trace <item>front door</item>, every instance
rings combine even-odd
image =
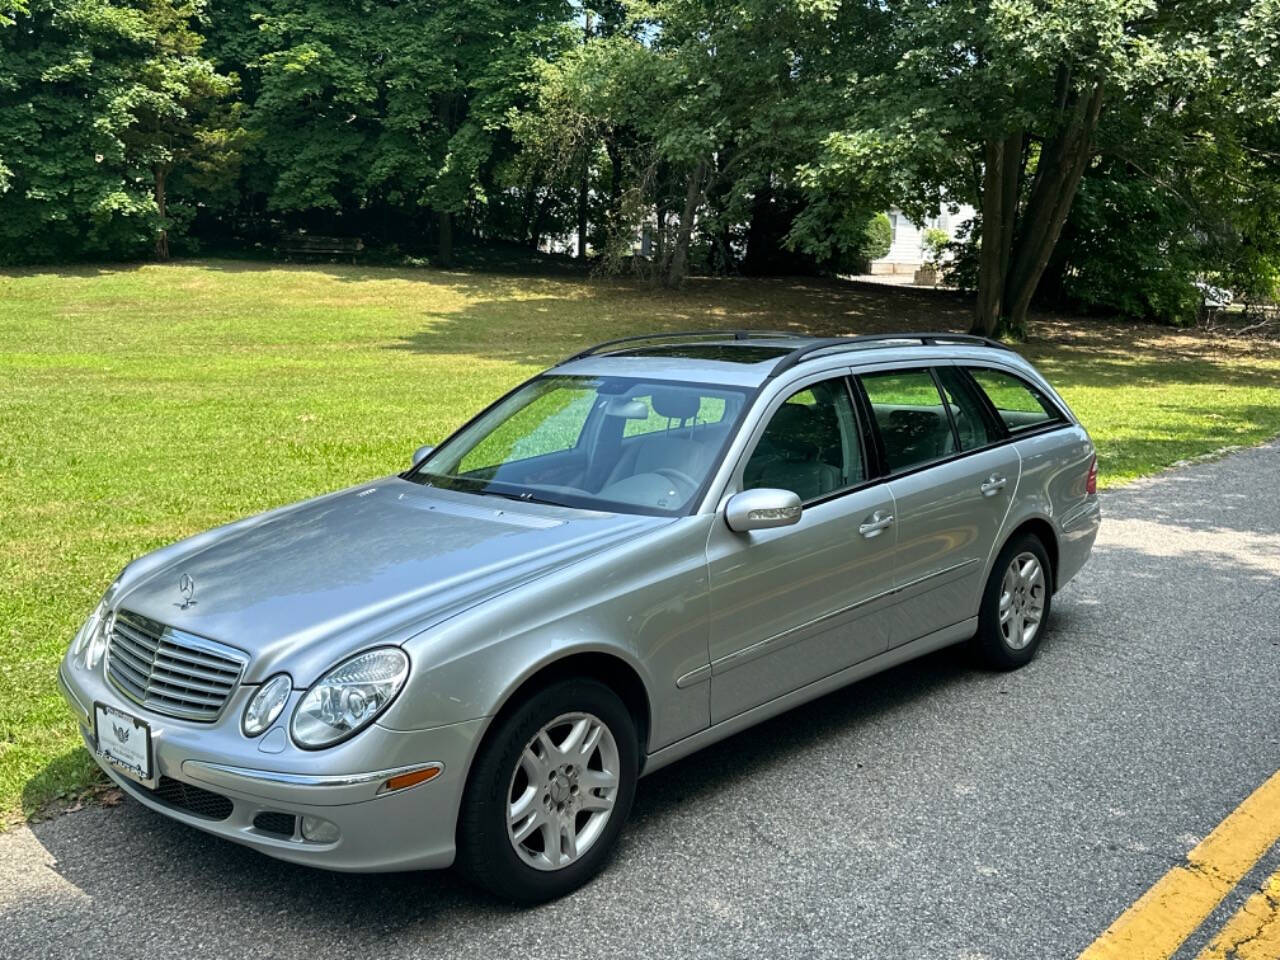
[[[733,483],[734,490],[770,487],[794,490],[804,503],[802,518],[793,526],[737,534],[728,528],[721,510],[708,541],[711,612],[711,721],[715,724],[888,649],[893,580],[892,557],[896,540],[893,497],[886,483],[869,480],[864,427],[857,419],[845,376],[816,381],[775,402],[757,428],[749,453]]]
[[[895,369],[862,374],[859,379],[867,395],[879,431],[896,511],[898,534],[895,553],[897,614],[893,644],[903,644],[977,615],[984,582],[986,564],[1009,509],[1019,477],[1020,455],[989,417],[976,394],[954,367],[940,366],[935,369]]]

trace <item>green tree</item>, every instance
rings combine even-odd
[[[229,79],[218,77],[199,55],[199,42],[192,25],[199,11],[194,5],[152,0],[136,5],[98,0],[77,0],[71,3],[31,0],[26,11],[18,11],[15,26],[0,30],[0,260],[8,263],[93,256],[136,256],[159,237],[163,248],[169,221],[165,215],[163,177],[176,166],[193,159],[200,142],[214,135],[198,114],[203,103],[229,91]]]
[[[254,92],[248,123],[260,134],[255,175],[272,210],[287,213],[326,211],[337,217],[376,216],[407,221],[400,233],[414,233],[420,210],[434,214],[441,262],[452,261],[454,220],[469,209],[484,207],[491,176],[511,148],[503,117],[521,98],[533,59],[561,39],[567,8],[561,0],[532,0],[514,5],[493,0],[452,0],[445,2],[375,0],[356,6],[336,0],[265,0],[248,35],[242,22],[236,35],[220,40],[220,48],[245,60],[249,86]]]
[[[0,0],[0,28],[6,27],[14,25],[16,16],[27,11],[25,0]]]
[[[562,159],[605,147],[594,161],[611,169],[614,197],[607,206],[614,249],[625,250],[641,224],[652,220],[656,231],[656,276],[663,284],[678,284],[689,270],[695,239],[721,263],[731,267],[743,223],[748,245],[778,239],[784,231],[758,228],[778,214],[776,200],[794,189],[797,163],[817,147],[841,58],[834,51],[843,37],[858,37],[878,14],[856,6],[788,0],[655,0],[628,4],[625,24],[541,66],[535,104],[516,122],[517,136]],[[850,217],[850,229],[824,253],[859,247],[872,208]]]
[[[218,73],[202,53],[205,38],[198,32],[204,12],[198,0],[141,0],[148,35],[144,50],[136,64],[137,81],[122,104],[134,118],[121,135],[131,162],[150,170],[156,217],[155,253],[161,260],[170,257],[169,236],[172,223],[168,191],[169,179],[176,169],[187,173],[189,181],[209,188],[223,170],[234,169],[243,132],[238,123],[239,108],[227,102],[236,90],[236,76]]]
[[[962,5],[916,0],[892,0],[883,6],[888,26],[884,47],[890,67],[869,70],[850,63],[845,129],[836,129],[805,173],[810,188],[893,197],[918,217],[945,203],[970,199],[979,210],[980,245],[974,330],[985,333],[1021,331],[1031,301],[1068,218],[1080,184],[1096,162],[1101,128],[1112,114],[1145,107],[1165,97],[1191,94],[1226,71],[1241,21],[1254,5],[1248,0],[1211,0],[1165,3],[1143,0],[1000,0]]]

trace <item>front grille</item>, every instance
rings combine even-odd
[[[224,796],[162,775],[155,790],[145,790],[154,799],[166,805],[183,811],[195,816],[211,820],[223,820],[231,815],[233,808],[232,800]]]
[[[247,658],[242,653],[162,624],[130,611],[121,610],[116,613],[107,648],[107,674],[118,689],[135,702],[156,712],[197,721],[211,721],[216,719],[238,682]]]
[[[256,815],[252,825],[259,831],[288,838],[292,838],[294,834],[296,825],[296,815],[279,812],[265,811]]]

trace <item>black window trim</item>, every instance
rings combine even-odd
[[[1074,422],[1065,416],[1060,420],[1051,420],[1016,433],[1009,432],[976,382],[972,386],[982,397],[984,406],[991,406],[990,416],[995,416],[999,427],[998,438],[984,445],[966,450],[958,450],[950,455],[920,463],[896,472],[890,470],[878,424],[874,419],[874,412],[862,381],[862,376],[903,371],[934,370],[935,365],[914,365],[898,367],[886,367],[851,373],[850,380],[866,411],[865,420],[871,424],[874,432],[878,464],[877,482],[889,482],[956,461],[973,455],[1013,444],[1028,438],[1075,426]],[[968,372],[954,360],[951,364],[962,373]],[[991,366],[990,369],[1006,372],[1004,368]],[[940,394],[940,398],[945,405],[945,394]],[[934,380],[937,387],[938,381],[935,373]],[[1056,411],[1059,407],[1054,402],[1053,406]]]
[[[936,366],[928,366],[928,372],[937,392],[940,404],[945,412],[950,429],[955,452],[962,452],[962,446],[955,417],[947,398],[947,394]]]
[[[966,455],[991,446],[960,452],[958,435],[952,415],[946,404],[945,397],[933,365],[916,363],[898,367],[886,367],[852,373],[852,377],[867,412],[867,418],[874,429],[881,480],[895,479],[957,459],[959,455]],[[899,471],[893,471],[889,463],[879,424],[874,415],[874,408],[862,380],[864,376],[899,373],[926,373],[938,394],[939,403],[946,411],[953,439],[958,452],[916,464]]]
[[[1006,434],[1011,437],[1020,438],[1039,432],[1049,425],[1069,424],[1071,420],[1055,401],[1042,390],[1014,372],[1004,367],[967,361],[955,361],[954,366],[966,381],[970,383],[984,406]],[[1029,425],[1015,430],[1006,423],[991,399],[972,373],[972,369],[985,369],[1004,375],[1018,382],[1044,407],[1049,415],[1049,419],[1041,423]]]
[[[977,384],[957,362],[934,366],[935,376],[943,388],[943,397],[946,401],[946,388],[939,371],[946,369],[953,371],[956,375],[959,388],[968,396],[978,408],[989,436],[996,438],[972,449],[972,451],[983,450],[994,446],[1009,438],[1010,432],[984,393]]]
[[[793,396],[820,383],[840,379],[849,398],[858,432],[864,470],[864,477],[859,481],[808,500],[802,500],[802,509],[809,509],[883,483],[885,478],[879,473],[883,461],[879,451],[868,447],[872,435],[858,393],[854,388],[851,376],[847,369],[840,368],[823,373],[811,380],[803,379],[799,385],[791,384],[781,393],[782,401],[768,415],[757,422],[761,432],[740,457],[730,476],[730,483],[738,487],[737,494],[749,489],[743,486],[743,474],[774,414]]]

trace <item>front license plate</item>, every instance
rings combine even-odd
[[[98,755],[128,774],[140,780],[147,781],[152,779],[151,732],[148,722],[103,703],[95,703],[95,730]]]

